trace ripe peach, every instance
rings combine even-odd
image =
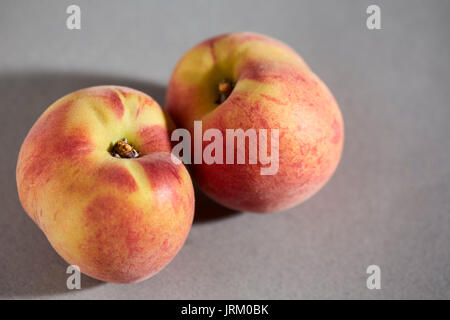
[[[189,174],[183,165],[175,165],[171,159],[170,131],[173,125],[156,102],[144,93],[129,88],[116,86],[100,86],[80,90],[63,97],[51,105],[34,124],[22,145],[18,160],[16,174],[19,197],[24,209],[44,233],[55,250],[70,264],[78,265],[83,273],[101,280],[120,283],[141,281],[155,274],[171,261],[182,246],[188,234],[193,220],[194,200],[193,189]]]
[[[342,152],[344,132],[341,112],[332,94],[323,82],[313,73],[302,59],[293,49],[274,39],[254,33],[240,32],[222,35],[206,40],[189,50],[178,63],[170,79],[166,99],[167,110],[178,126],[187,128],[193,136],[194,121],[202,121],[203,131],[216,127],[225,136],[226,129],[257,129],[279,129],[279,169],[275,175],[261,175],[261,163],[253,164],[194,164],[193,169],[194,177],[203,191],[217,202],[234,209],[257,212],[269,212],[282,210],[298,204],[312,196],[330,179],[338,164]],[[242,152],[235,143],[235,154]],[[245,153],[249,152],[247,143]]]

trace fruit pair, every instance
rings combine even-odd
[[[100,280],[124,283],[141,281],[153,275],[171,261],[183,244],[191,227],[194,211],[194,194],[190,177],[184,165],[172,161],[170,135],[175,126],[186,128],[193,134],[193,121],[202,120],[203,130],[216,129],[223,133],[228,129],[277,129],[279,133],[279,157],[277,174],[261,175],[261,164],[195,164],[192,168],[193,177],[204,192],[223,205],[240,210],[258,212],[274,212],[294,206],[317,192],[331,177],[339,161],[343,142],[343,123],[340,111],[329,90],[292,49],[277,40],[253,33],[231,33],[204,41],[185,54],[176,67],[168,86],[166,108],[171,118],[167,116],[153,99],[139,91],[119,86],[102,86],[83,89],[63,97],[50,106],[32,127],[21,148],[17,166],[17,183],[20,200],[25,210],[45,234],[56,251],[70,264],[78,265],[82,272]],[[248,152],[248,145],[242,148],[236,152]]]

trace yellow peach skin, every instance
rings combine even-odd
[[[312,196],[329,180],[337,166],[342,152],[344,132],[342,114],[333,96],[326,86],[310,69],[295,51],[281,42],[263,35],[246,32],[237,32],[214,37],[195,46],[182,57],[175,68],[169,84],[166,99],[167,110],[178,126],[186,128],[192,132],[194,120],[201,120],[204,131],[211,128],[219,129],[225,137],[225,129],[279,129],[279,169],[276,175],[260,175],[260,164],[197,164],[193,166],[194,177],[203,191],[218,202],[234,209],[257,212],[271,212],[286,209],[298,204]],[[223,80],[234,86],[230,94],[221,100],[220,90],[228,90],[227,86],[219,87]]]
[[[54,249],[70,264],[78,265],[83,273],[98,279],[111,282],[124,283],[141,281],[155,274],[171,261],[182,246],[189,232],[192,223],[194,208],[194,197],[192,184],[188,172],[182,164],[176,165],[171,160],[170,132],[173,126],[160,107],[153,99],[141,92],[129,88],[116,86],[100,86],[80,90],[63,97],[50,106],[32,127],[21,147],[18,160],[16,174],[19,197],[24,209],[45,234]],[[138,158],[118,158],[111,155],[111,145],[124,138],[140,153]]]

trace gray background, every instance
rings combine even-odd
[[[0,143],[1,147],[0,298],[105,298],[186,299],[247,298],[294,299],[335,298],[450,298],[450,142],[450,1],[242,1],[0,1]],[[121,84],[143,90],[163,104],[165,88],[174,65],[185,51],[201,40],[220,33],[244,30],[264,33],[286,42],[299,52],[311,67],[330,87],[341,107],[345,121],[346,136],[343,157],[336,173],[327,186],[307,202],[282,213],[263,215],[230,212],[198,194],[195,223],[184,247],[168,267],[152,278],[141,283],[128,285],[108,284],[83,276],[81,291],[68,291],[65,285],[67,264],[51,249],[44,235],[27,216],[21,207],[16,193],[15,168],[19,148],[27,132],[39,115],[57,98],[76,89],[98,84]],[[65,28],[66,7],[74,2],[82,8],[82,31],[70,31]],[[369,31],[365,26],[367,5],[380,4],[382,12],[382,30]],[[366,267],[371,264],[380,265],[382,274],[382,290],[366,289]]]

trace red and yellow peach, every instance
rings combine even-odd
[[[193,166],[193,174],[201,190],[219,203],[234,209],[258,212],[271,212],[286,209],[298,204],[312,196],[330,179],[338,164],[342,152],[344,132],[341,112],[333,96],[327,87],[311,70],[295,51],[281,42],[263,35],[245,32],[239,32],[218,36],[200,43],[187,52],[178,63],[171,77],[166,98],[166,108],[177,125],[193,132],[193,122],[201,119],[204,131],[213,128],[219,129],[225,138],[225,129],[279,129],[279,171],[273,175],[260,175],[260,164],[197,164]],[[227,82],[234,87],[224,98],[222,82]]]
[[[69,264],[78,265],[83,273],[101,280],[120,283],[137,282],[155,274],[171,261],[182,246],[189,232],[192,223],[194,210],[194,194],[189,174],[183,165],[173,163],[170,156],[171,150],[170,135],[173,125],[157,103],[151,98],[143,93],[129,88],[116,86],[102,86],[79,90],[60,99],[51,105],[34,124],[23,143],[19,155],[16,174],[19,197],[24,209],[44,233],[53,247]],[[124,138],[140,153],[138,158],[118,158],[111,155],[111,146]]]

